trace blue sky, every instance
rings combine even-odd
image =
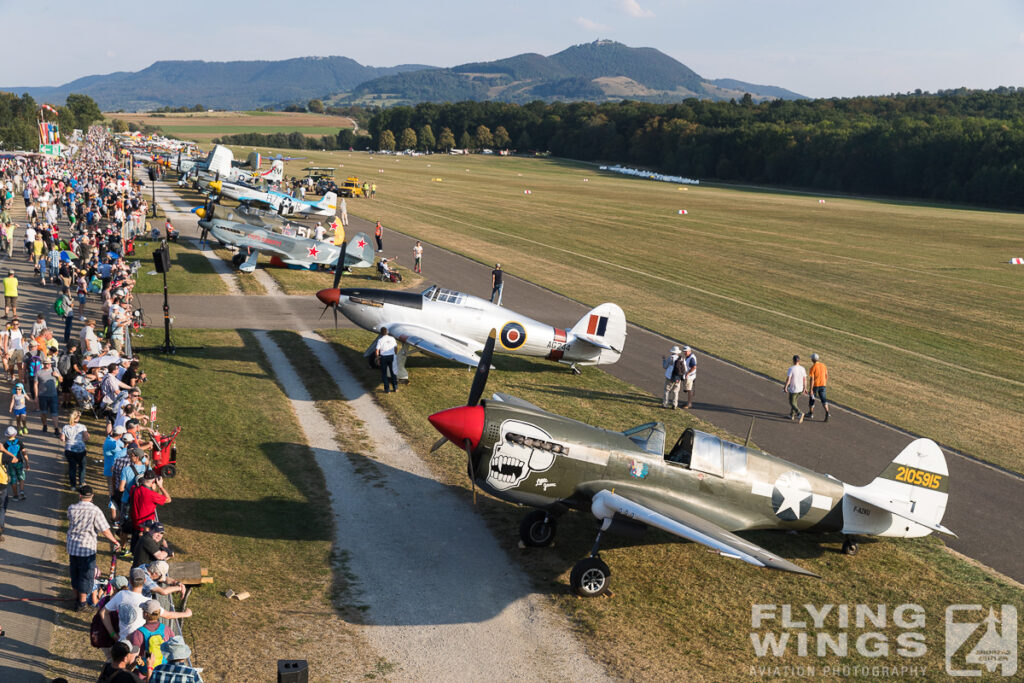
[[[312,55],[342,55],[375,67],[415,62],[439,66],[496,59],[530,51],[550,55],[574,44],[609,38],[631,46],[658,48],[707,78],[734,78],[749,82],[781,86],[811,97],[841,97],[964,87],[986,89],[1003,85],[1024,86],[1024,3],[1020,0],[859,0],[531,0],[446,0],[443,4],[414,0],[268,2],[105,0],[92,3],[66,0],[0,1],[0,25],[7,27],[0,79],[7,85],[56,85],[90,74],[139,70],[160,59],[275,59]]]

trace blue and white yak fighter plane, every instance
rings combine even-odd
[[[478,297],[432,285],[421,293],[371,289],[325,289],[317,293],[318,299],[328,307],[333,306],[360,327],[372,331],[385,327],[399,342],[396,377],[408,379],[405,363],[407,356],[416,351],[475,367],[479,364],[481,352],[492,329],[499,330],[497,352],[538,357],[570,365],[574,372],[579,373],[576,365],[598,365],[615,363],[622,353],[626,336],[626,321],[622,309],[614,303],[603,303],[585,315],[568,331],[532,319]]]

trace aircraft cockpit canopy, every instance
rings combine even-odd
[[[467,295],[457,291],[443,288],[433,285],[422,293],[423,298],[428,300],[442,302],[442,303],[463,304]]]
[[[745,475],[747,471],[747,450],[744,446],[727,441],[708,433],[687,429],[677,446],[689,450],[689,465],[691,469],[720,477],[732,477]],[[668,459],[683,463],[684,453],[678,453],[679,459],[674,457],[678,449],[674,448]]]
[[[629,439],[646,450],[648,452],[658,456],[663,456],[665,445],[665,429],[663,424],[659,422],[650,422],[627,430],[622,433],[629,438]]]

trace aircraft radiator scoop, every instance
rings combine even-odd
[[[468,439],[472,448],[475,449],[479,443],[483,433],[485,418],[485,411],[483,406],[476,405],[472,406],[464,406],[448,409],[431,415],[427,418],[437,430],[455,444],[461,444]]]

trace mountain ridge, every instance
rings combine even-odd
[[[692,97],[715,100],[738,99],[749,93],[754,100],[806,98],[779,86],[750,84],[736,79],[706,79],[672,57],[650,47],[633,48],[614,41],[605,40],[574,45],[552,55],[524,53],[488,62],[471,62],[447,68],[415,64],[380,67],[365,66],[348,57],[337,56],[238,61],[160,60],[137,72],[122,71],[85,76],[59,86],[0,88],[19,95],[26,92],[39,101],[61,102],[73,91],[91,96],[103,110],[143,110],[199,104],[216,109],[253,109],[305,102],[316,98],[337,104],[413,104],[425,101],[493,100],[523,103],[535,100],[557,101],[561,100],[612,101],[625,98],[654,102],[677,102]]]

